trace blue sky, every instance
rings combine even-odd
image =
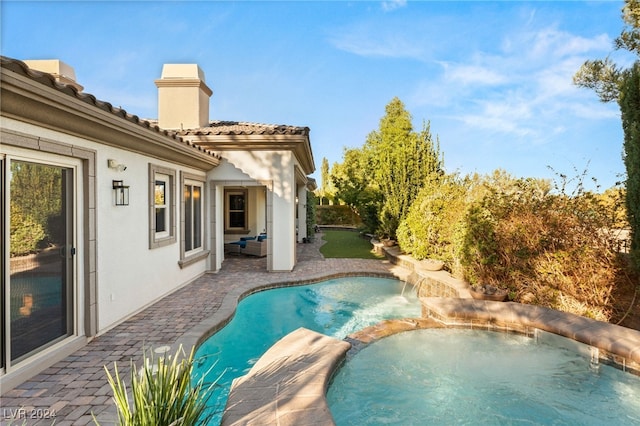
[[[617,104],[601,104],[592,91],[575,87],[570,78],[584,61],[610,55],[623,66],[634,61],[630,55],[612,51],[612,41],[622,31],[621,1],[584,2],[580,1],[419,1],[395,1],[255,2],[81,1],[1,1],[1,54],[18,59],[59,59],[74,67],[78,82],[90,93],[143,118],[157,118],[157,89],[154,84],[164,63],[197,63],[205,72],[207,83],[214,91],[209,112],[212,119],[309,126],[318,179],[322,158],[341,163],[343,147],[361,147],[368,133],[377,129],[386,104],[397,95],[413,116],[415,130],[421,130],[423,121],[430,121],[432,133],[439,137],[447,171],[490,173],[499,167],[516,176],[554,178],[551,168],[572,177],[585,171],[605,189],[619,180],[624,168],[621,157],[623,136]]]

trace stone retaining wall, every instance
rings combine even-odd
[[[381,243],[373,239],[371,242],[376,253],[383,255],[392,263],[412,271],[407,280],[411,284],[415,286],[420,297],[441,297],[472,298],[469,289],[469,285],[465,281],[452,277],[450,273],[444,270],[436,271],[429,270],[424,267],[419,260],[416,260],[410,256],[402,253],[398,246],[386,247]]]
[[[495,302],[482,300],[430,297],[421,299],[423,317],[436,320],[448,327],[457,327],[498,331],[516,332],[532,336],[536,329],[559,335],[588,345],[598,349],[598,358],[602,361],[634,374],[640,374],[640,331],[540,306],[508,302]]]

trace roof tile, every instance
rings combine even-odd
[[[161,129],[157,124],[150,120],[141,119],[136,115],[130,114],[124,109],[115,107],[108,102],[99,100],[94,96],[88,93],[80,92],[73,86],[58,83],[52,75],[29,68],[25,63],[19,60],[0,55],[0,66],[4,68],[22,75],[31,79],[82,101],[133,123],[149,129],[183,144],[187,145],[197,150],[216,158],[220,158],[217,154],[192,143],[184,139],[174,132]]]
[[[179,132],[182,135],[302,135],[304,136],[309,135],[310,128],[306,127],[285,125],[267,124],[232,121],[226,121],[219,120],[215,121],[211,121],[207,127],[193,129],[189,129]]]

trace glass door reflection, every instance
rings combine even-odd
[[[73,320],[72,300],[73,258],[75,251],[73,244],[73,169],[21,161],[11,161],[10,166],[10,275],[9,279],[10,317],[9,331],[10,341],[10,359],[15,362],[72,334]]]

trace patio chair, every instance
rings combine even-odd
[[[225,254],[240,254],[246,246],[247,241],[255,240],[258,237],[241,237],[240,240],[224,244],[224,250]]]
[[[254,239],[245,241],[245,246],[239,251],[244,254],[249,255],[260,257],[263,257],[267,255],[267,235],[261,235]]]

